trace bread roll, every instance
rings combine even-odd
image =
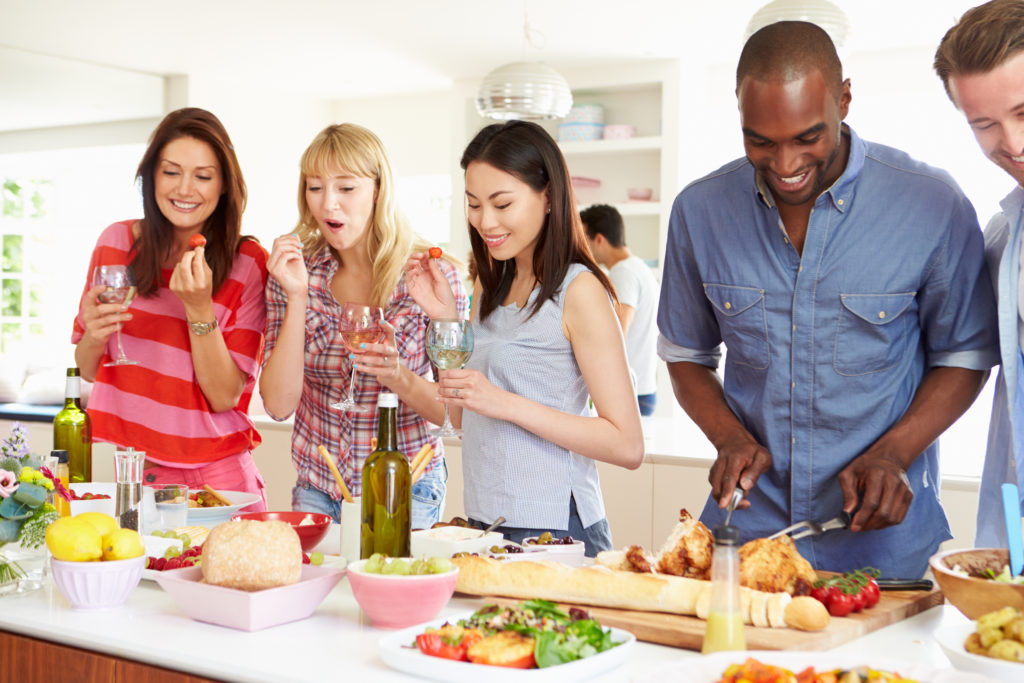
[[[254,591],[297,583],[300,579],[302,568],[302,551],[298,535],[289,524],[281,521],[246,521],[225,522],[212,529],[203,547],[201,568],[204,580],[211,584],[248,591]]]
[[[793,597],[784,610],[784,615],[786,626],[806,631],[819,631],[825,628],[831,619],[824,605],[816,599],[808,596]]]

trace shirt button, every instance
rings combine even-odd
[[[784,237],[784,242],[788,244],[789,242],[788,237]]]
[[[839,199],[837,202],[837,204],[841,206],[844,205],[844,201],[843,199]]]
[[[880,311],[878,314],[878,318],[880,319],[884,319],[886,317],[886,313],[884,311]]]
[[[731,309],[732,306],[730,302],[726,301],[724,304],[725,309]]]
[[[791,388],[795,388],[795,382],[791,382]]]
[[[792,437],[791,439],[791,443],[795,444],[796,439],[794,438],[796,437]]]
[[[792,331],[795,331],[796,329],[795,323],[792,327]]]

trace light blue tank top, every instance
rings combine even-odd
[[[567,530],[571,495],[574,499],[584,528],[604,519],[605,515],[596,462],[558,446],[510,422],[485,417],[467,410],[463,414],[463,463],[465,508],[469,517],[489,523],[503,515],[507,520],[505,526]],[[540,288],[533,289],[524,308],[513,304],[497,307],[483,323],[475,322],[475,349],[466,367],[479,370],[497,387],[572,415],[587,415],[588,390],[562,327],[564,295],[570,283],[587,268],[581,264],[571,264],[554,301],[545,301],[535,315],[528,317]]]

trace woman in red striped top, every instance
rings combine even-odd
[[[169,113],[154,132],[137,172],[143,195],[144,218],[111,224],[101,235],[94,250],[72,338],[82,378],[95,382],[88,407],[95,439],[146,451],[145,484],[180,483],[256,493],[262,499],[248,510],[266,509],[263,482],[250,453],[261,440],[247,412],[262,353],[266,315],[263,294],[267,276],[265,250],[253,239],[240,236],[241,220],[247,191],[231,141],[218,118],[203,109],[189,108]],[[138,294],[131,306],[98,303],[99,287],[91,287],[91,276],[96,265],[131,264],[136,275]],[[119,323],[126,355],[139,364],[104,367],[117,351],[115,332]],[[190,238],[201,235],[206,245],[190,249]]]

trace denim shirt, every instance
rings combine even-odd
[[[949,175],[914,160],[898,150],[864,141],[846,126],[842,134],[850,136],[850,156],[842,176],[814,202],[801,255],[790,242],[772,198],[744,157],[685,187],[673,204],[659,310],[659,355],[668,362],[689,361],[717,368],[719,344],[726,344],[724,387],[727,403],[749,431],[772,455],[772,463],[749,496],[752,507],[732,515],[743,540],[764,536],[800,520],[827,521],[841,512],[843,501],[836,475],[902,418],[926,372],[937,365],[986,370],[998,361],[993,294],[984,266],[983,240],[972,206]],[[915,497],[902,525],[869,532],[834,531],[796,542],[801,553],[817,568],[843,571],[872,564],[889,577],[919,577],[925,572],[929,555],[951,534],[939,501],[938,444],[932,444],[907,470]],[[709,498],[701,518],[709,527],[723,522],[725,513]]]
[[[998,326],[1002,365],[995,388],[986,454],[980,490],[975,545],[979,547],[1006,547],[1007,540],[1000,488],[1003,482],[1017,483],[1020,493],[1024,493],[1024,390],[1019,332],[1019,285],[1021,274],[1022,213],[1024,209],[1024,190],[1018,185],[1001,203],[1002,211],[991,219],[985,231],[985,248],[988,267],[998,299]]]

